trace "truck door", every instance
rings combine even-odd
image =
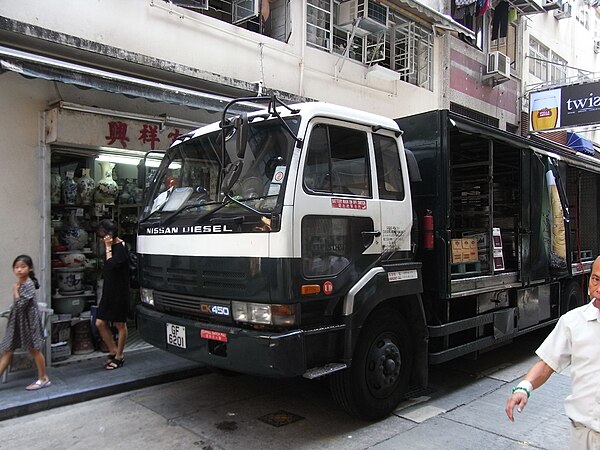
[[[294,203],[294,254],[302,257],[302,273],[305,278],[327,278],[333,282],[333,290],[325,293],[344,293],[381,253],[380,207],[373,194],[374,181],[371,176],[371,153],[369,147],[369,128],[337,121],[320,119],[309,124],[307,144],[301,158],[299,174]]]
[[[391,135],[373,134],[373,140],[374,154],[377,172],[377,188],[380,201],[382,241],[382,252],[388,254],[399,251],[410,251],[412,219],[412,203],[408,188],[408,169],[404,152],[400,152],[397,140]]]

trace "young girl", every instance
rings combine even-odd
[[[39,288],[39,283],[34,274],[32,258],[26,255],[20,255],[13,261],[13,270],[18,280],[12,287],[13,301],[4,338],[0,344],[0,351],[2,355],[0,359],[0,375],[6,370],[12,358],[14,351],[18,348],[29,350],[37,367],[38,375],[38,380],[26,387],[27,390],[38,390],[51,384],[46,372],[46,368],[44,356],[40,350],[44,344],[43,327],[35,296],[35,290]]]

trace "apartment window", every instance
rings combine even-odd
[[[261,1],[257,0],[162,0],[166,3],[178,6],[194,12],[214,18],[284,42],[288,42],[291,32],[290,0]]]
[[[403,81],[429,90],[433,90],[433,35],[427,30],[413,22],[398,15],[394,15],[393,19],[395,23],[390,32],[391,48],[388,67],[400,73]]]
[[[510,58],[512,68],[517,69],[516,65],[518,60],[517,55],[517,27],[515,23],[508,23],[507,36],[491,41],[489,49],[491,51],[498,51],[506,55]]]
[[[347,58],[368,65],[377,64],[395,71],[401,74],[401,80],[406,82],[433,91],[433,34],[428,29],[417,24],[413,21],[393,11],[389,12],[389,22],[378,16],[380,22],[387,22],[389,26],[386,32],[374,32],[370,34],[355,35],[350,43],[351,32],[347,26],[335,26],[337,17],[333,2],[329,0],[308,0],[307,9],[307,41],[310,46],[341,55],[346,54]],[[379,5],[373,2],[369,4],[369,8]]]
[[[307,41],[308,45],[322,49],[327,51],[331,51],[332,39],[332,0],[307,0]]]
[[[586,4],[578,9],[578,13],[576,14],[576,18],[578,22],[582,24],[588,31],[589,29],[589,12],[588,10],[589,8]]]
[[[551,59],[553,64],[551,64],[551,81],[557,83],[566,81],[567,75],[567,61],[556,54],[552,52]]]
[[[530,38],[529,49],[529,73],[543,81],[548,81],[549,77],[548,73],[550,50],[534,38]]]

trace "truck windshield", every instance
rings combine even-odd
[[[221,130],[199,136],[181,143],[169,149],[160,166],[155,173],[144,208],[144,218],[165,225],[175,220],[183,224],[198,224],[205,218],[212,220],[220,216],[234,217],[242,223],[245,215],[263,215],[280,211],[288,165],[295,145],[295,140],[279,118],[266,120],[258,119],[248,124],[247,146],[243,158],[240,175],[232,186],[226,186],[222,181],[224,169],[240,160],[236,155],[235,138],[227,139],[224,155],[222,151]],[[294,134],[298,131],[299,117],[292,117],[284,119]]]

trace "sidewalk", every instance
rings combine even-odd
[[[122,368],[110,371],[102,368],[106,356],[54,367],[48,367],[48,375],[52,384],[46,388],[36,391],[28,391],[24,388],[36,379],[36,369],[23,370],[9,374],[7,384],[0,383],[0,421],[57,407],[150,386],[191,377],[210,372],[203,365],[175,356],[154,347],[142,350],[126,353],[126,361]]]

